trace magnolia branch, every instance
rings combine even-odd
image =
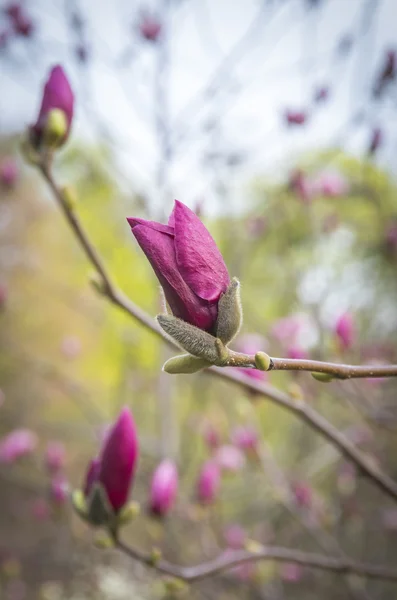
[[[366,476],[370,481],[391,498],[397,501],[397,483],[392,479],[369,457],[364,454],[358,449],[335,427],[302,400],[298,401],[284,392],[268,384],[258,382],[238,371],[215,367],[203,371],[211,375],[236,384],[246,390],[263,396],[289,411],[326,439],[348,459],[355,464],[361,474]],[[39,168],[52,191],[74,233],[92,265],[101,279],[98,288],[104,296],[147,329],[151,331],[173,348],[178,347],[172,341],[163,334],[154,319],[130,300],[114,285],[95,248],[65,195],[55,182],[51,172],[50,165],[46,162],[41,162]],[[374,367],[368,367],[371,372],[375,372]],[[237,363],[232,366],[245,366]]]
[[[155,560],[152,555],[144,553],[127,545],[123,541],[116,540],[116,547],[125,554],[134,559],[163,574],[178,578],[189,583],[204,579],[243,564],[262,561],[274,561],[284,563],[292,563],[307,567],[328,571],[343,575],[355,574],[367,578],[397,581],[397,571],[390,568],[355,561],[348,558],[330,557],[315,553],[302,552],[297,550],[279,547],[260,547],[256,553],[244,550],[236,551],[226,556],[220,556],[212,560],[193,567],[185,567],[173,564],[161,559]]]

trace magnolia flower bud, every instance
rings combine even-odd
[[[158,466],[154,472],[151,484],[150,501],[149,500],[150,511],[154,514],[161,517],[166,515],[172,507],[175,501],[178,489],[178,474],[176,466],[171,460],[163,460]]]

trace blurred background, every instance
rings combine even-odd
[[[397,3],[392,0],[167,0],[156,2],[67,0],[0,2],[0,596],[6,600],[148,599],[166,597],[161,576],[113,551],[95,549],[93,532],[72,513],[67,499],[69,490],[81,486],[88,461],[96,454],[107,427],[125,404],[131,408],[138,427],[142,455],[131,497],[141,503],[142,515],[124,530],[123,537],[146,552],[156,545],[174,563],[195,565],[255,541],[393,566],[397,551],[397,507],[307,425],[266,400],[204,374],[173,377],[160,372],[162,364],[172,354],[153,336],[98,295],[89,283],[91,268],[36,170],[24,165],[19,150],[21,136],[38,115],[43,85],[53,64],[63,65],[75,93],[76,114],[70,139],[55,161],[57,182],[75,187],[78,198],[76,210],[117,283],[132,300],[154,317],[162,309],[158,285],[147,261],[130,234],[125,216],[165,220],[175,197],[190,206],[205,222],[221,248],[230,272],[241,280],[245,322],[234,348],[253,353],[261,349],[272,355],[371,364],[397,362],[397,32]],[[372,379],[319,384],[306,373],[246,373],[305,399],[392,477],[397,478],[395,381]],[[191,586],[185,595],[192,598],[315,599],[388,599],[396,597],[397,585],[316,571],[294,565],[265,562],[238,568]],[[181,482],[176,504],[163,523],[146,512],[152,472],[163,457],[175,460]],[[210,504],[201,506],[196,483],[208,458],[221,469],[221,487]]]

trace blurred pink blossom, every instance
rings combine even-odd
[[[247,539],[247,535],[244,529],[238,524],[232,524],[225,528],[224,533],[224,537],[227,544],[229,548],[236,549],[242,549],[244,546]]]
[[[7,463],[12,463],[22,457],[32,454],[36,448],[37,444],[37,435],[32,431],[28,429],[16,429],[8,434],[0,440],[0,462]]]
[[[297,359],[295,360],[304,359],[308,359],[308,352],[304,349],[301,347],[297,345],[292,345],[287,348],[287,357],[291,359]]]
[[[308,508],[312,505],[313,497],[313,491],[311,487],[307,482],[301,481],[297,481],[292,484],[292,491],[295,501],[298,506]]]
[[[34,518],[38,521],[44,521],[48,519],[50,515],[50,508],[47,501],[42,498],[38,498],[33,502],[32,509],[32,514]]]
[[[218,448],[215,455],[215,459],[218,465],[222,470],[230,472],[236,472],[240,470],[244,467],[245,463],[245,459],[244,455],[240,449],[232,445],[223,445]]]
[[[216,448],[220,445],[220,434],[218,430],[215,426],[210,423],[206,423],[203,429],[203,438],[207,446],[212,450]]]
[[[160,36],[162,32],[162,25],[160,21],[156,17],[148,15],[144,15],[141,19],[139,26],[139,30],[142,37],[148,41],[152,42],[156,42]]]
[[[51,481],[50,490],[52,499],[55,503],[60,505],[65,503],[68,499],[70,487],[68,482],[65,476],[59,474],[55,475]]]
[[[232,431],[231,436],[232,443],[238,448],[243,451],[249,452],[250,451],[256,451],[258,447],[259,440],[257,430],[251,426],[238,426]]]
[[[219,467],[213,460],[206,461],[201,469],[197,483],[197,500],[203,504],[212,504],[217,498],[219,491],[221,481]]]
[[[335,332],[340,342],[343,349],[347,349],[351,348],[354,343],[355,339],[355,330],[353,318],[352,313],[346,312],[340,316],[336,322],[335,327]]]
[[[65,465],[66,453],[64,445],[60,442],[56,441],[52,441],[47,444],[45,455],[45,464],[47,468],[50,472],[56,472],[64,468]]]
[[[7,188],[11,188],[14,187],[18,179],[19,171],[17,164],[14,158],[10,157],[6,157],[0,161],[0,181],[3,186]]]
[[[301,110],[302,111],[294,110],[286,110],[284,116],[287,124],[290,125],[303,125],[307,120],[307,114],[305,111]]]
[[[317,176],[313,183],[313,188],[316,193],[324,196],[330,198],[335,198],[340,197],[346,195],[349,191],[349,186],[347,180],[340,174],[336,172],[326,172]]]
[[[149,503],[151,512],[158,516],[165,516],[171,509],[175,502],[178,490],[178,472],[175,463],[171,460],[164,459],[157,467],[152,478]]]

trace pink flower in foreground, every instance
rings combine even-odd
[[[142,37],[148,41],[152,42],[156,42],[160,36],[162,32],[162,25],[160,21],[153,16],[145,15],[144,14],[139,25],[139,30]]]
[[[60,442],[56,441],[48,442],[45,453],[45,464],[47,468],[50,472],[56,472],[64,468],[65,464],[66,453],[64,445]]]
[[[210,504],[214,502],[218,495],[221,481],[219,467],[214,461],[210,460],[205,463],[204,464],[199,475],[197,486],[197,499],[203,504]]]
[[[36,448],[37,444],[37,435],[29,429],[16,429],[0,440],[0,462],[7,463],[12,463],[22,457],[32,454]]]
[[[72,89],[63,69],[59,64],[51,69],[51,71],[44,88],[40,110],[36,123],[30,127],[30,133],[31,141],[34,147],[38,148],[42,142],[44,131],[50,111],[58,109],[64,113],[66,121],[66,131],[63,140],[64,143],[69,135],[74,113],[74,97]]]
[[[16,183],[18,178],[19,172],[17,164],[15,160],[11,157],[6,157],[1,161],[0,166],[0,182],[4,187],[8,188],[12,188]]]
[[[176,200],[174,208],[167,225],[136,218],[128,218],[132,232],[148,259],[164,291],[165,296],[173,314],[183,320],[209,332],[214,332],[218,313],[218,302],[230,283],[229,275],[222,256],[209,232],[198,218],[187,206]]]
[[[307,120],[307,114],[305,111],[287,110],[286,109],[284,117],[288,125],[303,125]]]
[[[88,496],[95,482],[100,483],[106,492],[110,504],[116,513],[124,506],[128,499],[130,487],[135,473],[139,451],[136,427],[130,410],[124,406],[116,422],[110,431],[101,450],[99,458],[91,461],[87,472],[84,490],[86,496]]]
[[[156,469],[153,476],[151,484],[150,501],[149,503],[151,512],[159,516],[164,516],[170,511],[175,501],[178,489],[178,474],[176,466],[174,462],[170,460],[163,460]]]
[[[236,472],[240,470],[244,467],[245,463],[245,459],[244,455],[239,448],[232,445],[223,445],[218,448],[215,455],[215,459],[218,465],[222,470],[230,472]]]
[[[340,342],[343,349],[347,349],[351,348],[355,340],[355,331],[353,317],[351,313],[346,312],[339,317],[335,325],[335,332]]]

